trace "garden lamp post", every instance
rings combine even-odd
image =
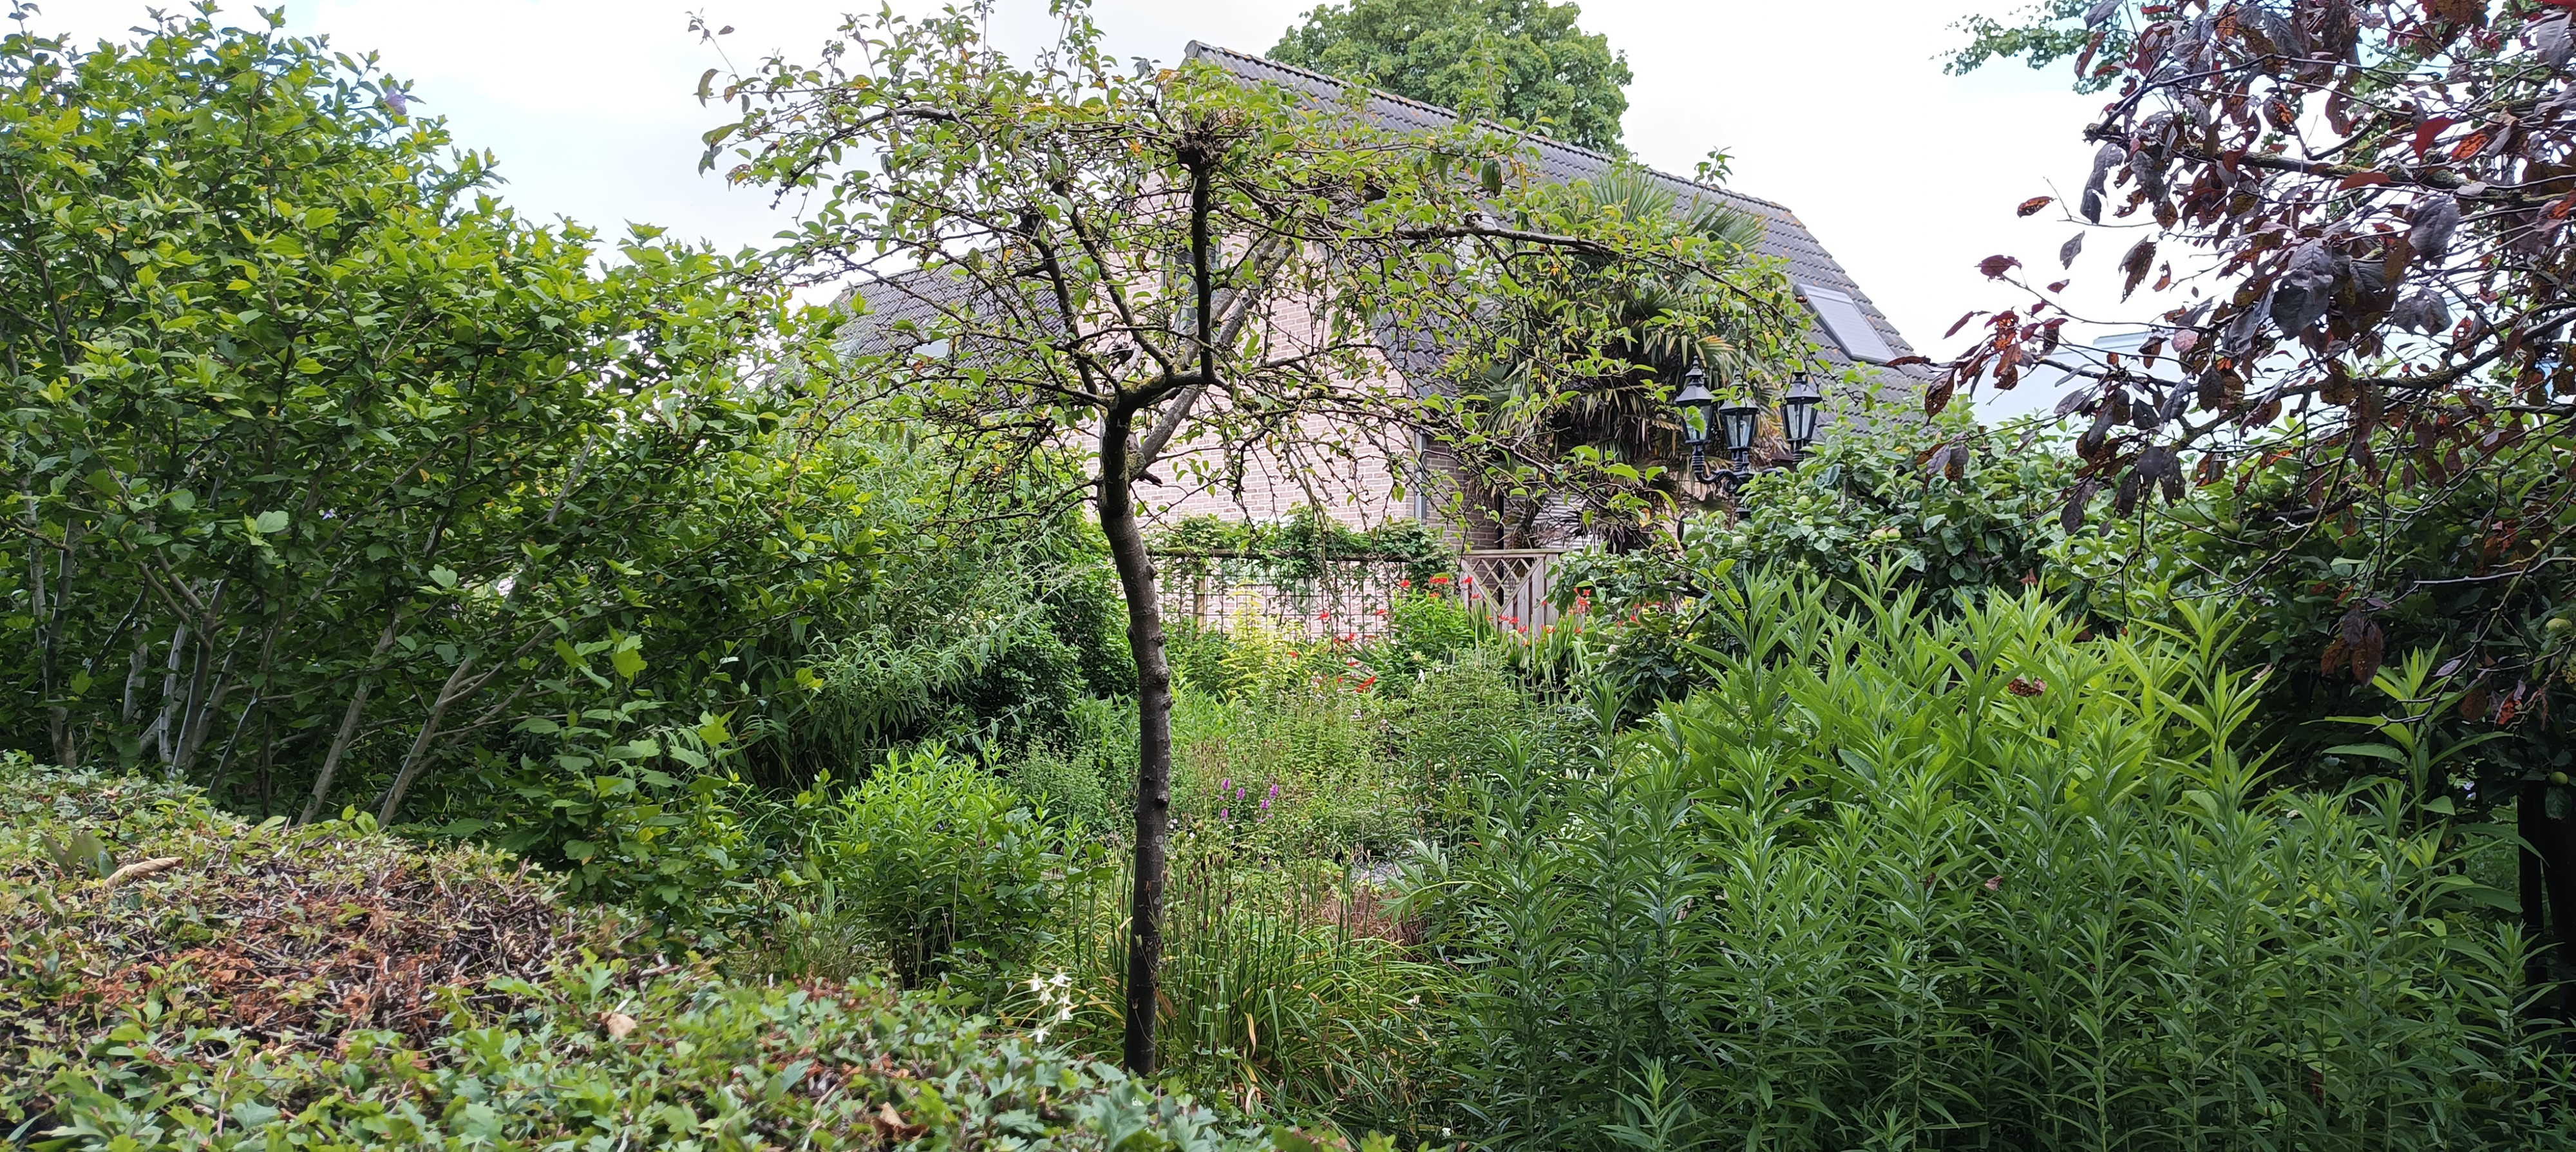
[[[1706,387],[1704,370],[1694,364],[1685,375],[1683,387],[1672,402],[1680,412],[1684,442],[1689,448],[1688,473],[1695,481],[1707,482],[1715,479],[1706,466],[1706,450],[1712,427],[1712,411],[1716,404],[1716,398]]]
[[[1739,397],[1730,400],[1717,408],[1716,412],[1725,447],[1733,466],[1734,483],[1740,485],[1751,478],[1750,454],[1757,433],[1760,408],[1746,399]]]
[[[1802,457],[1815,438],[1822,393],[1808,373],[1799,372],[1782,400],[1782,417],[1784,436],[1788,443],[1793,461]]]

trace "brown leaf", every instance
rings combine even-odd
[[[1945,332],[1943,339],[1953,337],[1972,320],[1983,313],[1979,311],[1972,311],[1964,315]]]
[[[2350,654],[2351,670],[2356,682],[2368,683],[2381,665],[2384,657],[2385,635],[2378,625],[2374,623],[2369,625],[2363,641],[2353,646]]]
[[[2018,206],[2016,213],[2018,217],[2027,217],[2035,214],[2054,201],[2052,196],[2037,196],[2026,200]]]
[[[2060,280],[2049,285],[2047,289],[2050,293],[2062,293],[2067,286],[2071,283],[2071,280]]]
[[[2127,299],[2144,279],[2152,267],[2157,249],[2155,241],[2151,238],[2141,240],[2122,258],[2120,269],[2124,277],[2123,300]]]
[[[2344,191],[2362,187],[2392,183],[2392,178],[2385,173],[2375,171],[2360,171],[2346,177],[2336,185],[2336,191]]]
[[[2072,261],[2080,254],[2084,242],[2085,234],[2080,231],[2062,244],[2059,253],[2062,268],[2071,268]]]
[[[611,1039],[623,1039],[634,1031],[638,1022],[632,1017],[623,1013],[610,1012],[603,1015],[600,1019],[601,1026]]]
[[[1979,262],[1979,270],[1990,279],[1999,279],[2012,269],[2022,266],[2018,258],[2002,255],[1992,255]]]
[[[871,1125],[883,1140],[896,1143],[908,1142],[917,1139],[928,1131],[927,1126],[907,1123],[891,1102],[884,1102],[870,1117]]]
[[[2456,162],[2464,162],[2478,155],[2492,139],[2491,133],[2483,128],[2471,133],[2456,144],[2451,151],[2450,156]]]

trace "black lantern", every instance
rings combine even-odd
[[[1681,413],[1685,443],[1703,446],[1709,438],[1710,412],[1715,403],[1715,398],[1705,385],[1705,374],[1702,368],[1693,365],[1686,374],[1683,387],[1672,401]]]
[[[1712,412],[1717,400],[1705,385],[1705,371],[1695,364],[1686,373],[1683,387],[1672,401],[1680,413],[1684,440],[1690,450],[1690,474],[1695,480],[1708,480],[1704,454],[1712,431]]]
[[[1814,441],[1822,394],[1820,389],[1806,372],[1797,374],[1782,400],[1783,431],[1794,459],[1802,455]]]
[[[1760,408],[1744,398],[1734,398],[1717,408],[1716,413],[1725,448],[1740,479],[1751,475],[1750,456],[1758,427]]]

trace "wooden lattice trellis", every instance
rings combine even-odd
[[[1405,561],[1373,558],[1330,558],[1299,563],[1302,574],[1284,575],[1275,556],[1213,550],[1175,550],[1156,553],[1162,613],[1167,623],[1189,622],[1199,627],[1222,630],[1250,621],[1300,634],[1363,643],[1385,635],[1388,607],[1404,593],[1412,566]],[[1504,626],[1533,633],[1556,621],[1558,613],[1548,600],[1559,550],[1471,551],[1460,556],[1454,575],[1462,592],[1479,598],[1493,618]]]

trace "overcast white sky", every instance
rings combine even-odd
[[[1961,39],[1949,26],[1966,13],[2011,11],[2023,0],[1849,0],[1832,6],[1759,0],[1584,0],[1583,26],[1606,35],[1634,69],[1626,141],[1643,162],[1685,175],[1712,146],[1733,152],[1736,189],[1790,206],[1921,351],[1940,359],[1958,346],[1941,335],[1964,310],[2016,302],[1983,282],[1974,265],[1990,253],[2016,254],[2056,279],[2054,252],[2074,228],[2054,210],[2020,221],[2012,211],[2026,197],[2080,186],[2091,151],[2077,134],[2101,100],[2067,92],[2065,72],[2005,64],[1962,79],[1943,76],[1936,57]],[[760,196],[695,172],[699,134],[723,118],[692,97],[698,74],[724,62],[685,29],[689,11],[737,28],[722,48],[744,66],[773,49],[810,56],[846,8],[874,8],[867,0],[285,0],[290,30],[324,34],[344,52],[376,51],[463,143],[498,153],[506,198],[524,211],[609,227],[638,220],[730,246],[761,244],[787,220]],[[1175,60],[1191,38],[1259,53],[1313,0],[1096,0],[1095,17],[1120,55]],[[37,27],[122,40],[152,5],[138,0],[42,0]],[[2089,315],[2139,317],[2172,305],[2141,300],[2123,311],[2105,291],[2128,237],[2103,233],[2076,264],[2074,298]],[[1049,32],[1045,0],[1002,0],[995,31],[1008,44],[1037,45]],[[243,23],[255,18],[246,2],[226,6]]]

